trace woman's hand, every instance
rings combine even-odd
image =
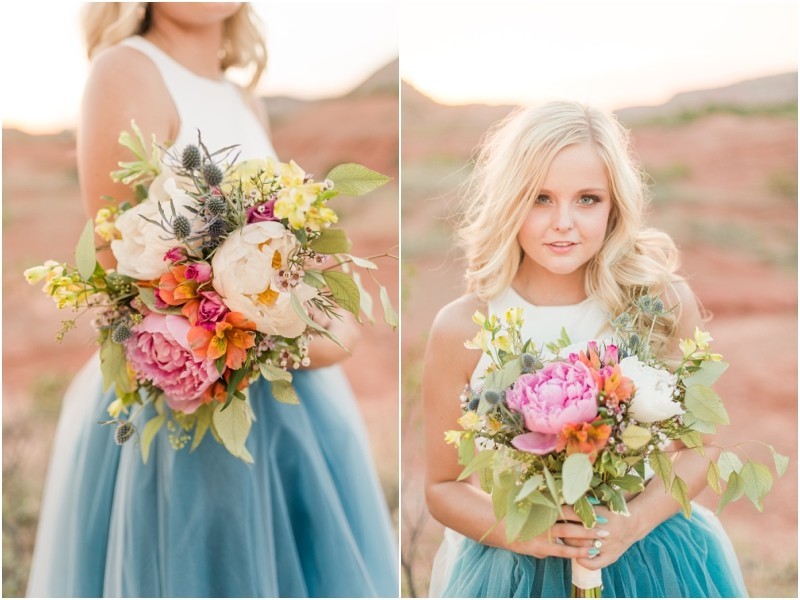
[[[586,555],[579,557],[578,563],[589,569],[599,569],[613,564],[632,545],[641,538],[637,519],[633,516],[626,516],[617,514],[604,507],[596,506],[595,511],[598,518],[598,524],[593,529],[586,529],[573,509],[565,506],[563,510],[567,520],[587,533],[587,535],[571,535],[572,529],[566,536],[561,536],[564,544],[575,549],[589,550],[591,547],[599,551],[593,558]]]
[[[574,558],[589,568],[597,568],[601,566],[596,562],[599,555],[593,557],[597,540],[604,544],[604,540],[608,539],[609,533],[605,528],[586,529],[581,522],[572,522],[571,516],[577,517],[574,512],[570,511],[571,515],[569,521],[558,522],[544,533],[528,541],[514,541],[506,547],[514,552],[540,558],[551,556],[570,559]]]

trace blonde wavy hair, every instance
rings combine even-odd
[[[601,303],[612,318],[629,310],[642,294],[661,296],[671,312],[657,319],[653,335],[654,347],[660,350],[670,345],[680,314],[677,295],[670,289],[677,280],[678,251],[667,233],[644,227],[644,211],[649,199],[644,175],[630,149],[629,132],[611,115],[590,106],[570,101],[554,101],[532,108],[518,109],[490,129],[481,144],[473,171],[464,187],[463,204],[457,229],[457,238],[465,253],[467,288],[485,303],[510,285],[522,259],[522,250],[517,238],[523,221],[539,193],[552,160],[564,147],[585,142],[593,144],[606,167],[612,203],[605,240],[600,250],[589,263],[585,275],[586,293]]]
[[[81,17],[82,27],[88,56],[91,60],[98,52],[119,42],[133,35],[144,35],[149,29],[152,22],[152,10],[149,2],[104,2],[100,3],[85,3]],[[250,81],[247,87],[252,91],[266,67],[267,57],[266,46],[260,21],[249,3],[242,3],[240,9],[225,21],[222,61],[222,69],[226,70],[231,67],[238,67],[251,70]]]

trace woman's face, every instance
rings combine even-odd
[[[597,150],[590,142],[567,146],[556,155],[547,172],[543,186],[523,223],[518,235],[518,240],[524,252],[523,262],[527,261],[533,267],[558,275],[582,274],[588,261],[599,251],[605,238],[612,203],[605,166]]]
[[[241,2],[154,2],[150,4],[154,20],[165,18],[182,25],[191,27],[202,26],[223,22],[237,12],[242,5]]]

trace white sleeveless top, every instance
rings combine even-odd
[[[179,150],[189,144],[197,144],[197,130],[202,134],[202,140],[210,152],[238,144],[239,160],[276,156],[274,149],[261,123],[245,100],[242,90],[228,79],[214,80],[200,76],[187,69],[149,41],[139,36],[134,36],[123,40],[120,44],[134,49],[146,55],[156,66],[173,101],[180,120],[179,132],[173,142]]]
[[[532,339],[536,345],[537,349],[544,348],[547,343],[560,339],[562,327],[565,329],[573,345],[583,345],[590,340],[607,341],[613,336],[614,331],[604,310],[596,300],[589,298],[578,304],[561,306],[536,306],[522,298],[513,288],[509,287],[506,291],[488,303],[488,312],[501,318],[508,309],[514,307],[522,307],[524,320],[521,333],[523,340]],[[471,376],[471,384],[474,388],[489,366],[491,358],[483,353]]]

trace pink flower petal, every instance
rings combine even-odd
[[[555,449],[557,442],[557,435],[549,434],[545,434],[533,432],[516,436],[512,441],[512,445],[519,450],[539,455],[547,454]]]

